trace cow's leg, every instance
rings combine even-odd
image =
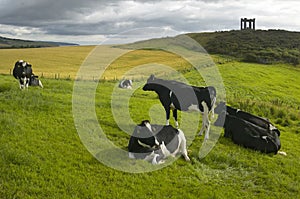
[[[175,125],[177,129],[179,125],[178,126],[177,113],[177,109],[173,109],[173,116],[175,121]]]
[[[211,119],[215,118],[214,117],[214,112],[216,101],[216,97],[214,97],[212,101],[211,108],[210,112],[211,110]]]
[[[206,140],[210,139],[209,138],[210,125],[210,121],[208,116],[207,115],[206,126],[205,139]]]
[[[19,79],[19,83],[20,89],[24,89],[25,87],[25,81],[22,77],[20,78]]]
[[[210,128],[209,113],[207,104],[203,101],[202,103],[201,101],[201,105],[203,106],[203,111],[202,116],[203,114],[202,122],[202,126],[200,131],[198,135],[202,135],[205,130],[205,140],[209,139],[209,130]]]
[[[27,88],[28,90],[29,82],[29,78],[25,77],[24,80],[26,90]]]
[[[205,129],[205,128],[206,120],[205,122],[206,118],[205,116],[204,118],[204,113],[202,113],[202,125],[200,131],[198,135],[201,136],[203,133]]]
[[[166,125],[169,125],[170,115],[170,107],[165,107],[166,115]]]

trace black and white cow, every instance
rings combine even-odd
[[[136,126],[132,135],[130,138],[128,146],[129,157],[133,159],[143,159],[152,162],[152,164],[159,164],[163,163],[166,158],[170,156],[175,156],[178,154],[182,154],[187,162],[190,160],[187,154],[186,143],[186,139],[182,131],[173,127],[170,125],[166,126],[160,125],[151,125],[148,120],[145,120],[141,122],[141,124]]]
[[[28,86],[40,86],[42,89],[43,87],[41,80],[38,79],[38,76],[34,75],[32,71],[32,65],[25,61],[21,60],[20,60],[16,62],[13,71],[13,76],[17,79],[19,80],[20,88],[21,89],[28,88]]]
[[[129,80],[125,79],[121,81],[120,80],[119,87],[119,88],[130,89],[132,89],[132,80]]]
[[[266,153],[276,153],[280,151],[281,145],[279,137],[281,132],[268,120],[251,114],[231,107],[230,106],[226,106],[224,102],[222,102],[215,108],[215,113],[219,114],[217,121],[214,124],[218,126],[224,127],[224,137],[231,138],[233,142],[239,145]],[[285,152],[280,152],[280,154],[286,155]]]
[[[198,111],[202,113],[203,117],[202,122],[202,126],[199,135],[201,135],[205,130],[205,139],[209,139],[210,119],[209,114],[212,113],[212,118],[214,114],[214,108],[216,100],[216,90],[213,86],[205,87],[200,87],[192,86],[179,82],[171,80],[165,80],[157,78],[152,74],[148,79],[146,83],[143,88],[144,91],[155,91],[158,95],[161,102],[166,112],[166,124],[169,125],[170,113],[171,108],[172,110],[175,121],[176,127],[178,127],[177,114],[177,110],[186,111]]]
[[[258,126],[262,128],[269,129],[275,132],[277,132],[278,136],[280,136],[280,132],[267,118],[263,118],[244,111],[241,111],[243,110],[232,108],[234,107],[227,106],[225,102],[220,102],[216,108],[215,109],[215,114],[216,112],[219,116],[214,125],[218,126],[222,126],[227,115],[229,115],[234,116],[247,121]]]
[[[13,76],[17,79],[19,80],[20,88],[21,89],[28,88],[29,82],[30,82],[30,78],[33,74],[32,71],[31,64],[28,63],[22,60],[20,60],[16,62],[13,70]]]
[[[43,88],[43,84],[42,84],[41,80],[38,79],[38,76],[34,75],[33,74],[30,78],[29,82],[29,86],[38,86],[42,88]]]

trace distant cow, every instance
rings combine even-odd
[[[13,71],[13,76],[17,79],[19,80],[20,88],[21,89],[28,88],[28,86],[39,86],[43,88],[43,86],[41,82],[38,78],[38,76],[35,76],[32,71],[32,65],[25,61],[21,60],[20,60],[16,62]]]
[[[119,84],[119,88],[130,89],[132,89],[132,80],[130,80],[124,79],[126,80],[122,80]]]
[[[33,75],[31,65],[28,63],[22,60],[20,60],[16,62],[13,70],[13,76],[17,79],[19,80],[20,88],[21,89],[28,88],[29,83],[30,79],[31,76]]]
[[[163,163],[165,159],[169,156],[174,156],[178,154],[182,154],[187,162],[190,160],[187,154],[186,144],[186,140],[184,135],[182,131],[173,127],[170,125],[166,126],[160,125],[151,125],[149,121],[145,119],[140,125],[136,126],[132,135],[130,138],[128,146],[129,153],[129,157],[135,159],[143,159],[152,162],[152,164],[158,164]]]
[[[212,118],[214,114],[214,107],[216,99],[216,92],[215,88],[211,86],[207,87],[200,87],[192,86],[179,82],[171,80],[165,80],[157,78],[152,74],[147,81],[143,88],[144,91],[155,91],[158,95],[161,102],[166,112],[166,124],[169,125],[170,111],[172,109],[175,121],[176,127],[178,127],[177,114],[177,110],[186,111],[198,111],[202,113],[203,117],[202,122],[202,126],[199,135],[202,135],[203,132],[206,131],[205,135],[205,139],[209,138],[210,121],[209,114],[212,113]]]
[[[219,114],[217,121],[215,123],[216,126],[220,126],[224,127],[224,137],[231,138],[234,143],[241,145],[245,147],[260,151],[264,153],[277,153],[281,147],[279,136],[280,136],[280,131],[268,120],[234,108],[227,106],[222,102],[215,108],[215,113]],[[285,154],[282,151],[281,154]]]
[[[41,86],[39,87],[43,88],[43,84],[42,84],[41,80],[38,79],[38,76],[34,75],[33,75],[30,77],[29,86]]]

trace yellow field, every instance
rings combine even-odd
[[[59,47],[45,48],[11,49],[0,49],[0,61],[1,59],[0,68],[0,74],[8,74],[13,69],[15,62],[21,59],[26,61],[32,64],[34,74],[41,76],[42,72],[44,76],[50,78],[55,77],[55,74],[59,74],[62,78],[70,76],[71,78],[75,76],[79,67],[89,53],[95,46],[74,46],[70,47]]]
[[[27,61],[32,64],[34,74],[48,78],[69,78],[73,79],[75,78],[79,68],[91,52],[96,52],[103,57],[110,57],[113,52],[119,49],[108,46],[98,46],[96,49],[95,46],[74,46],[70,47],[35,48],[27,49],[0,49],[0,58],[2,61],[0,64],[0,74],[10,74],[16,61],[21,59]],[[176,70],[180,69],[181,70],[191,68],[191,65],[184,59],[179,56],[169,52],[158,50],[131,50],[133,51],[124,50],[125,53],[110,62],[101,78],[102,79],[121,79],[125,73],[131,77],[138,78],[142,76],[145,69],[149,72],[158,73],[165,71],[163,67],[159,66],[166,66]],[[95,70],[99,69],[99,60],[92,62],[91,70]],[[148,65],[145,67],[138,67],[138,66]],[[96,75],[95,73],[95,78],[100,78]]]

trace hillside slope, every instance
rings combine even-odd
[[[297,65],[300,63],[300,32],[293,32],[282,30],[233,30],[231,31],[224,31],[208,33],[191,33],[187,35],[194,39],[202,45],[209,53],[214,54],[220,54],[232,56],[238,58],[243,61],[250,62],[262,63],[266,64],[277,63],[287,63]]]
[[[56,42],[52,42],[36,41],[22,40],[18,39],[14,39],[2,37],[0,35],[0,49],[15,48],[32,48],[49,47],[55,47],[69,45],[78,45],[76,44],[66,43]]]

